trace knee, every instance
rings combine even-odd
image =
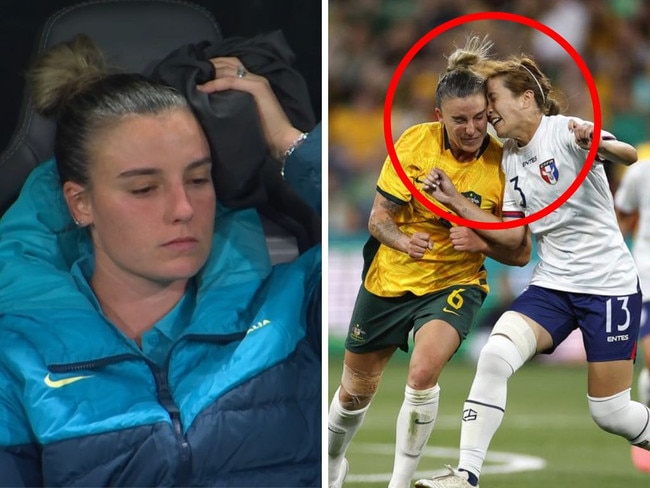
[[[627,410],[631,405],[631,395],[629,389],[612,396],[606,397],[588,397],[589,409],[592,418],[597,425],[606,432],[621,435],[625,435],[628,422]]]
[[[477,371],[484,374],[507,379],[535,354],[536,348],[536,342],[534,333],[520,314],[507,310],[496,323],[488,340],[482,349],[478,360]]]
[[[407,384],[417,390],[425,390],[434,387],[437,383],[443,365],[427,365],[419,363],[411,363],[409,367]]]
[[[512,363],[511,357],[514,346],[508,337],[500,335],[492,335],[481,350],[477,365],[477,368],[482,374],[499,377],[508,378],[513,374],[515,367]]]
[[[504,336],[508,338],[517,350],[522,362],[526,362],[535,355],[537,348],[537,342],[535,334],[522,315],[513,311],[505,311],[495,324],[491,333],[490,340],[498,336]]]
[[[339,402],[344,409],[353,411],[362,409],[368,406],[374,397],[378,389],[382,373],[370,373],[354,370],[344,364],[343,372],[341,380],[341,387],[339,391]]]

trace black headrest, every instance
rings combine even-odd
[[[45,23],[33,57],[56,44],[70,40],[78,34],[84,33],[90,36],[105,54],[109,63],[127,71],[144,73],[179,46],[204,41],[214,42],[222,39],[221,30],[209,11],[195,4],[178,0],[96,0],[82,3],[63,9],[50,17]],[[18,127],[14,133],[6,150],[0,154],[0,217],[17,197],[27,176],[36,165],[52,157],[55,126],[53,121],[44,118],[34,112],[28,92],[26,93],[20,111]]]

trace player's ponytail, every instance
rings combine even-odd
[[[465,47],[456,49],[448,58],[447,70],[440,78],[436,91],[436,107],[440,108],[443,100],[447,98],[464,98],[479,93],[485,93],[485,79],[481,72],[484,68],[483,64],[487,62],[489,51],[494,43],[485,37],[481,39],[475,35],[467,39]]]
[[[465,46],[457,49],[448,57],[447,72],[462,68],[476,71],[480,71],[481,64],[488,60],[490,50],[493,46],[493,42],[489,40],[486,35],[482,40],[477,36],[473,36],[468,38]]]

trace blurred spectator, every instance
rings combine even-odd
[[[537,20],[562,36],[577,52],[583,52],[588,38],[588,31],[591,13],[583,1],[575,0],[553,0],[548,3],[548,10],[540,15]],[[534,31],[532,38],[532,49],[539,63],[561,67],[568,62],[573,62],[567,56],[564,48],[553,39],[540,31]]]

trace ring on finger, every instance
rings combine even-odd
[[[241,65],[237,67],[236,74],[238,78],[243,78],[247,75],[247,71],[244,67],[244,66]]]

